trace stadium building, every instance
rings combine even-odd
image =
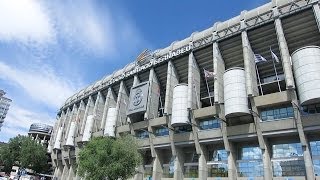
[[[3,127],[4,120],[6,117],[6,115],[9,109],[10,104],[12,101],[12,100],[4,96],[6,93],[2,90],[0,88],[0,132],[1,130],[2,125]]]
[[[277,179],[311,180],[320,179],[320,36],[320,9],[318,0],[273,0],[266,4],[249,11],[242,11],[240,15],[223,22],[218,22],[204,31],[192,33],[190,37],[180,41],[175,41],[168,47],[151,52],[146,49],[135,61],[107,76],[68,98],[59,111],[50,144],[53,150],[51,155],[55,169],[54,175],[62,179],[80,179],[76,174],[77,154],[85,142],[96,136],[120,136],[129,132],[136,136],[143,151],[143,164],[137,168],[137,173],[133,179],[140,180],[152,177],[152,179],[197,179],[201,180],[206,179]]]

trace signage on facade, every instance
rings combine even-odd
[[[29,132],[31,131],[42,132],[48,133],[50,134],[53,128],[54,127],[45,124],[41,124],[35,123],[36,124],[32,124],[30,127]]]
[[[129,99],[129,103],[128,107],[127,114],[128,115],[141,112],[145,112],[147,107],[148,95],[149,86],[149,82],[143,82],[131,88],[130,98]]]
[[[138,62],[133,70],[126,72],[118,76],[113,78],[106,83],[106,85],[110,85],[125,78],[135,74],[139,72],[150,68],[151,67],[155,66],[158,64],[168,60],[175,57],[191,51],[193,47],[191,44],[190,44],[170,52],[164,55],[157,58],[153,57],[155,55],[149,55],[147,56],[145,51],[140,54],[137,59]],[[142,61],[141,62],[141,57],[149,57],[146,59],[142,58],[143,59],[143,63],[141,63]]]

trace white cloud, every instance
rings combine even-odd
[[[112,9],[113,7],[104,6],[103,10],[96,6],[93,1],[82,0],[77,2],[73,1],[47,1],[25,0],[4,0],[0,2],[0,41],[9,42],[17,42],[27,46],[35,47],[41,51],[45,50],[44,47],[55,44],[64,43],[64,46],[77,53],[84,54],[92,54],[100,56],[111,56],[116,54],[120,49],[136,49],[138,45],[142,45],[144,41],[129,17],[125,12]]]
[[[73,83],[66,78],[68,77],[58,76],[52,69],[43,67],[37,68],[25,67],[20,69],[12,67],[0,61],[0,75],[1,73],[0,79],[2,79],[11,82],[24,90],[31,97],[36,100],[41,102],[46,105],[50,107],[57,108],[62,105],[63,102],[69,97],[77,91],[81,85]]]
[[[6,118],[5,117],[4,125],[1,129],[0,134],[0,141],[7,141],[10,139],[9,138],[17,136],[18,134],[25,135],[28,133],[29,128],[31,124],[36,123],[41,123],[49,125],[53,125],[55,120],[54,118],[53,118],[48,114],[42,112],[36,112],[20,107],[13,103],[11,105]]]
[[[6,41],[4,42],[13,41],[17,41],[25,44],[36,43],[44,44],[53,41],[55,38],[55,34],[53,30],[52,24],[50,23],[50,19],[45,12],[45,9],[37,1],[31,0],[4,0],[0,2],[0,41]]]
[[[114,26],[115,26],[110,13],[107,9],[102,13],[104,14],[99,14],[99,11],[96,9],[91,1],[81,0],[76,3],[73,1],[57,1],[45,4],[49,7],[51,17],[54,21],[57,28],[57,30],[60,34],[67,42],[70,47],[76,49],[80,49],[95,53],[95,54],[100,55],[114,53],[115,51],[115,40],[117,31]]]

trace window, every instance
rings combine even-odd
[[[212,119],[208,119],[200,121],[200,129],[203,130],[209,129],[220,128],[220,121],[218,119],[214,119],[214,118]]]
[[[169,160],[168,164],[163,164],[163,173],[162,177],[165,178],[173,178],[174,174],[174,162],[175,158],[174,156]]]
[[[179,134],[177,133],[191,132],[192,130],[192,129],[191,125],[182,125],[184,126],[180,126],[174,127],[175,134],[176,133]]]
[[[156,127],[155,131],[155,135],[158,136],[164,136],[169,135],[169,131],[168,128],[164,127]]]
[[[144,178],[147,178],[152,177],[153,170],[153,166],[151,165],[145,165],[144,168]]]
[[[274,120],[279,119],[293,117],[293,109],[290,105],[289,107],[276,108],[270,109],[266,109],[261,111],[261,117],[262,121]]]
[[[260,148],[258,147],[242,147],[240,151],[240,160],[237,161],[238,171],[240,177],[260,177],[264,175],[263,169],[262,156],[262,152]]]
[[[313,162],[315,174],[316,176],[320,176],[320,141],[311,141],[310,143],[311,151]]]
[[[140,139],[148,138],[149,136],[149,134],[147,130],[138,130],[136,133],[136,137]]]
[[[184,165],[184,177],[187,178],[198,178],[198,165]]]
[[[305,167],[303,157],[303,152],[302,147],[300,143],[291,143],[289,144],[281,144],[273,145],[272,148],[272,156],[273,172],[274,176],[278,177],[289,176],[305,176]]]
[[[209,162],[207,163],[208,165],[208,177],[228,177],[228,155],[226,151],[224,150],[216,150],[212,151],[209,151]]]
[[[302,106],[302,114],[306,115],[311,114],[320,113],[320,104],[314,104],[310,105]]]

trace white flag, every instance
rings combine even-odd
[[[254,54],[255,58],[255,63],[264,62],[268,61],[264,58],[264,57],[259,54]]]
[[[279,59],[275,53],[273,52],[271,48],[270,49],[271,55],[273,60],[274,60],[278,63],[279,63]]]
[[[204,74],[205,78],[208,78],[215,77],[216,74],[214,72],[208,71],[205,69],[204,70]]]

